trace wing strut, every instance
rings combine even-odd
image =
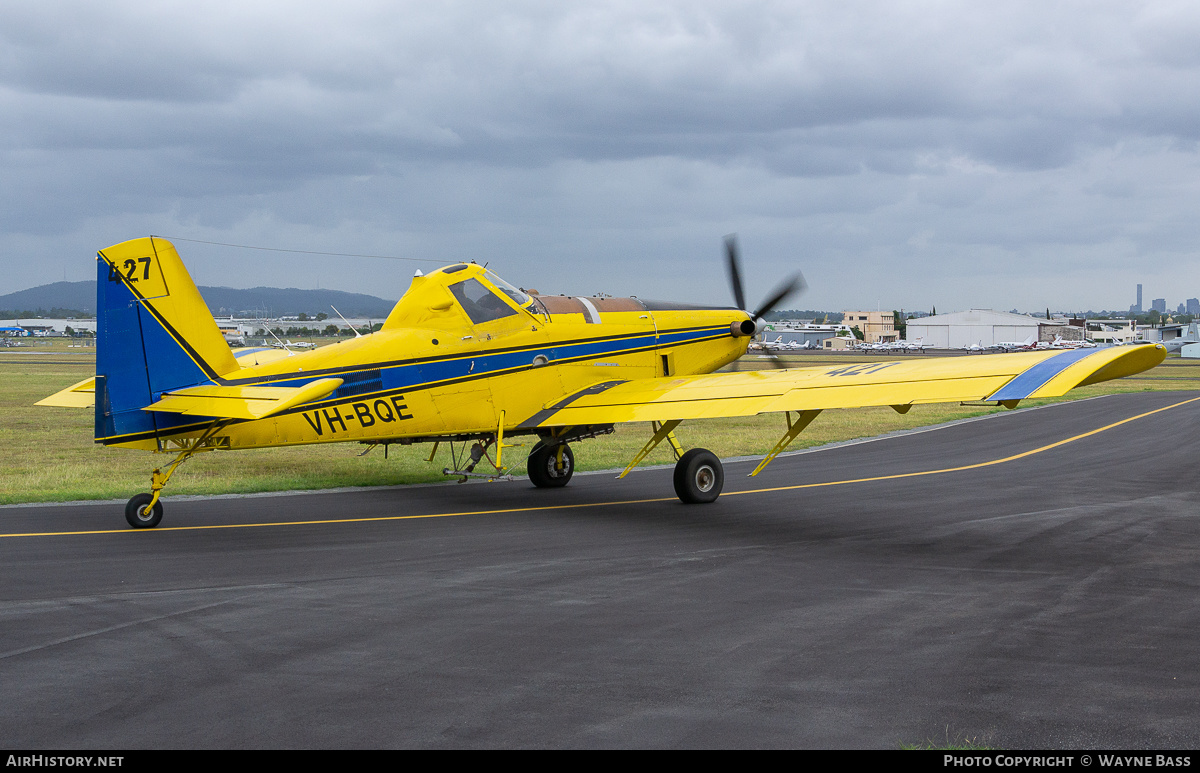
[[[789,412],[785,411],[785,419],[788,424],[788,430],[784,435],[775,445],[748,477],[755,477],[762,470],[795,439],[795,437],[813,421],[821,411],[817,410],[799,411],[797,420],[792,423]]]
[[[663,439],[669,439],[677,461],[684,454],[681,447],[672,430],[680,424],[682,420],[671,420],[661,424],[657,422],[650,422],[656,431],[653,436],[617,478],[623,478],[653,450]]]

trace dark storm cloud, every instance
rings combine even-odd
[[[1200,101],[1200,14],[1189,4],[727,3],[306,3],[204,4],[51,2],[0,7],[0,158],[7,182],[0,194],[0,249],[53,257],[8,276],[9,290],[60,277],[38,275],[37,264],[59,271],[61,253],[87,255],[105,244],[151,231],[220,241],[494,260],[555,289],[645,293],[634,279],[673,280],[672,290],[724,301],[722,282],[690,269],[697,261],[718,262],[720,234],[739,229],[757,248],[764,283],[806,260],[816,305],[860,305],[878,296],[888,305],[1045,305],[1037,283],[1055,285],[1044,294],[1098,306],[1124,299],[1112,286],[1191,255]],[[237,274],[243,284],[270,283],[284,265],[296,283],[371,290],[367,266],[352,276],[330,275],[328,266],[241,258],[197,248],[199,274]],[[385,291],[402,292],[406,269],[396,271]],[[630,266],[630,280],[613,281],[612,264]],[[1093,266],[1119,266],[1099,280]],[[969,283],[972,265],[987,282]]]

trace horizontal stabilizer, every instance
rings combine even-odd
[[[163,394],[163,398],[142,410],[201,416],[248,420],[265,418],[278,414],[296,406],[326,397],[342,385],[343,380],[338,378],[322,378],[300,387],[271,387],[206,385],[182,389]]]
[[[95,377],[90,377],[39,401],[34,405],[43,406],[85,408],[94,408],[95,400]]]

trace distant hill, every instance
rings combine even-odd
[[[87,316],[94,316],[96,301],[95,281],[71,282],[62,281],[0,296],[0,316],[5,317],[30,316],[19,312],[36,311],[45,316],[59,316],[50,312],[58,310],[73,310]],[[67,316],[81,316],[77,313]]]
[[[252,313],[256,310],[265,310],[269,316],[295,315],[303,312],[313,315],[322,312],[333,316],[330,306],[335,306],[346,317],[384,317],[389,314],[396,302],[369,295],[332,290],[302,290],[294,288],[257,287],[249,289],[236,289],[224,287],[202,287],[198,288],[214,315],[223,316],[244,311]]]
[[[270,316],[291,316],[303,312],[312,315],[323,312],[332,316],[331,304],[348,317],[385,317],[396,303],[370,295],[330,290],[308,290],[261,287],[246,289],[200,286],[199,290],[215,317],[245,312],[249,315],[264,311]],[[46,316],[53,310],[74,310],[91,316],[95,314],[96,289],[94,280],[77,282],[57,282],[0,296],[0,317],[29,315],[22,312],[35,312]]]

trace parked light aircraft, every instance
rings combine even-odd
[[[1021,342],[999,342],[988,348],[997,348],[1006,351],[1015,351],[1032,349],[1036,348],[1036,335],[1031,335]]]
[[[537,438],[526,462],[528,476],[536,487],[562,487],[570,480],[575,466],[570,444],[611,432],[618,422],[649,422],[652,436],[621,475],[625,475],[664,439],[676,452],[674,488],[685,503],[712,502],[722,491],[725,471],[717,457],[705,448],[683,451],[672,432],[683,420],[782,413],[785,433],[751,474],[756,475],[825,409],[888,404],[902,414],[921,402],[988,401],[1010,407],[1027,398],[1061,395],[1072,388],[1138,372],[1159,364],[1166,354],[1160,345],[1060,352],[1031,352],[983,358],[913,359],[781,370],[713,373],[744,354],[764,315],[800,285],[798,277],[752,312],[745,311],[739,257],[732,237],[725,244],[736,309],[622,298],[546,296],[523,292],[476,263],[458,263],[415,278],[378,332],[300,353],[263,349],[233,355],[172,244],[150,237],[125,242],[98,252],[97,375],[40,401],[40,405],[94,407],[96,443],[176,454],[170,464],[152,472],[150,490],[129,499],[125,519],[135,528],[157,526],[164,510],[159,496],[180,464],[199,452],[347,441],[374,444],[433,442],[432,462],[441,443],[451,445],[449,476],[497,477],[509,469],[513,436]],[[472,443],[469,460],[456,454],[453,443]],[[493,472],[474,472],[485,459]]]
[[[1060,335],[1056,335],[1054,341],[1049,343],[1043,342],[1039,342],[1035,348],[1040,349],[1065,349],[1094,348],[1098,345],[1093,341],[1087,340],[1063,340]],[[1173,349],[1168,345],[1164,343],[1164,349],[1169,353]]]

